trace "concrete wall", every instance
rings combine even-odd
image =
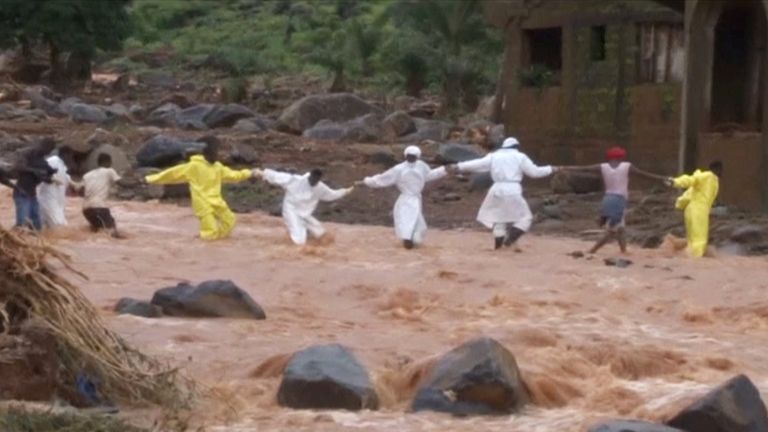
[[[738,132],[733,134],[713,133],[703,133],[699,135],[698,167],[706,167],[712,160],[721,160],[724,165],[724,172],[720,182],[719,201],[724,204],[752,210],[759,210],[761,206],[762,191],[761,184],[762,174],[761,170],[762,164],[761,157],[756,157],[762,153],[763,137],[761,133],[753,132]]]

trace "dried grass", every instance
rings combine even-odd
[[[68,256],[54,248],[44,239],[30,233],[0,228],[0,322],[4,333],[13,328],[15,319],[33,318],[42,321],[58,340],[63,365],[70,374],[85,372],[99,380],[101,393],[115,400],[137,404],[157,404],[166,408],[177,409],[189,405],[193,393],[191,381],[182,377],[177,370],[145,355],[129,346],[122,338],[105,326],[96,309],[84,296],[79,289],[61,275],[51,263],[58,262],[71,272],[84,278],[86,277],[72,267]]]

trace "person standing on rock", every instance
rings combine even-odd
[[[605,194],[601,204],[599,222],[600,227],[605,228],[605,233],[588,252],[594,254],[615,236],[622,253],[626,253],[627,244],[625,233],[625,211],[627,206],[629,178],[630,174],[637,174],[650,179],[664,181],[666,177],[654,174],[641,170],[626,160],[626,150],[620,147],[612,147],[606,152],[607,162],[599,164],[579,167],[563,167],[564,170],[591,170],[600,172],[605,186]]]
[[[53,182],[40,184],[37,189],[38,198],[42,222],[43,226],[50,229],[59,226],[63,226],[67,225],[67,220],[65,215],[66,197],[67,188],[72,184],[72,180],[68,173],[68,169],[65,163],[57,154],[46,159],[49,166],[56,170],[56,173],[52,176]]]
[[[103,230],[109,230],[113,238],[122,238],[117,229],[116,224],[110,209],[107,204],[110,190],[121,178],[117,172],[112,168],[112,160],[109,154],[102,153],[98,155],[97,161],[98,167],[86,173],[83,177],[81,184],[75,184],[76,189],[84,189],[83,215],[88,222],[93,233]]]
[[[405,161],[378,175],[367,177],[356,185],[361,184],[371,188],[383,188],[395,185],[400,193],[393,210],[394,223],[396,235],[402,240],[405,249],[411,249],[415,246],[422,243],[427,229],[427,225],[423,215],[422,206],[422,192],[426,183],[445,177],[447,173],[445,167],[430,169],[429,165],[419,159],[422,151],[416,146],[409,146],[404,151]]]
[[[321,170],[315,169],[302,175],[297,175],[269,169],[262,170],[254,168],[253,175],[259,177],[273,185],[279,186],[285,190],[285,194],[282,205],[282,215],[292,241],[298,245],[305,245],[309,233],[315,238],[322,238],[326,232],[323,225],[312,215],[320,201],[333,201],[343,198],[352,192],[354,187],[343,189],[334,190],[321,181],[323,174]]]
[[[55,148],[55,141],[51,138],[44,138],[40,143],[25,154],[16,168],[17,180],[13,195],[16,211],[16,227],[28,227],[39,231],[42,227],[39,203],[37,193],[37,187],[42,183],[54,183],[53,176],[57,171],[47,163],[46,158]]]
[[[688,245],[687,248],[690,255],[697,258],[704,256],[707,248],[709,236],[709,221],[711,210],[717,197],[719,189],[719,178],[722,174],[723,166],[722,162],[716,161],[710,164],[708,170],[697,170],[691,175],[683,175],[676,178],[668,178],[666,181],[669,186],[687,190],[676,200],[676,208],[683,211]]]
[[[218,161],[219,140],[211,135],[198,140],[206,144],[202,155],[195,155],[190,158],[189,162],[173,167],[145,178],[146,182],[152,184],[179,184],[188,183],[192,199],[192,207],[200,222],[200,238],[204,240],[214,240],[226,238],[234,228],[236,220],[235,216],[222,197],[221,190],[223,183],[237,183],[252,178],[252,173],[251,169],[234,170],[224,165]]]
[[[500,149],[479,159],[463,162],[450,166],[448,170],[461,172],[465,171],[478,173],[489,172],[494,183],[488,192],[478,213],[477,220],[488,228],[492,230],[496,249],[506,246],[516,245],[517,240],[531,227],[533,216],[527,203],[523,196],[521,182],[524,176],[535,178],[546,177],[557,171],[559,167],[547,166],[539,167],[532,162],[530,158],[519,150],[519,141],[511,136],[504,140]],[[519,252],[519,247],[514,249]]]

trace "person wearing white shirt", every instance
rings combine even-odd
[[[285,194],[282,205],[282,215],[289,232],[291,240],[298,245],[306,244],[308,233],[317,238],[322,237],[326,232],[323,226],[312,214],[320,201],[335,201],[351,193],[353,188],[333,190],[321,181],[323,174],[321,170],[315,169],[308,173],[301,175],[292,174],[269,169],[262,170],[254,168],[253,175],[264,179],[268,183],[281,187],[285,190]]]
[[[394,225],[396,234],[403,242],[405,249],[411,249],[416,245],[422,243],[428,226],[423,215],[422,192],[426,183],[445,177],[447,173],[444,167],[432,169],[424,162],[420,160],[421,150],[415,146],[409,146],[404,151],[405,161],[378,175],[367,177],[360,183],[371,188],[381,188],[396,186],[400,193],[393,210]]]
[[[533,178],[539,178],[548,176],[557,171],[558,167],[546,166],[538,166],[532,162],[530,158],[518,150],[519,144],[517,139],[510,137],[505,139],[500,149],[481,158],[459,163],[449,169],[455,170],[480,173],[485,172],[490,172],[494,184],[490,189],[478,212],[477,221],[493,231],[495,243],[495,249],[499,249],[503,245],[508,247],[514,245],[521,236],[530,229],[533,217],[529,207],[523,196],[521,181],[526,176]]]

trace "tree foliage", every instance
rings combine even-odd
[[[36,44],[43,43],[49,47],[51,66],[51,79],[55,81],[63,78],[61,74],[60,55],[68,52],[74,58],[89,62],[97,50],[118,50],[124,39],[129,36],[131,28],[127,7],[130,0],[113,0],[107,1],[85,0],[2,0],[0,4],[0,42],[6,46],[22,45],[23,49],[28,50]]]

